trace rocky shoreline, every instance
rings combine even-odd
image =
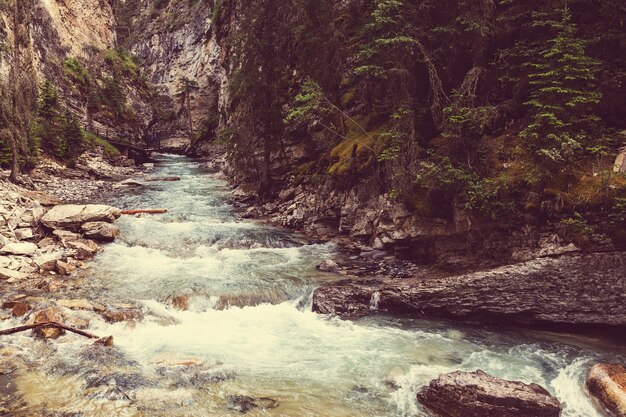
[[[623,332],[626,327],[626,314],[623,309],[625,252],[583,253],[576,248],[559,243],[543,245],[543,255],[528,261],[495,268],[481,269],[485,264],[476,264],[472,272],[459,275],[438,265],[418,265],[384,250],[351,243],[350,238],[335,240],[344,251],[343,258],[319,264],[319,270],[345,275],[345,281],[317,289],[313,296],[313,311],[349,318],[382,313],[445,318],[483,323],[529,325],[573,326]],[[104,192],[112,192],[121,187],[139,187],[151,178],[135,168],[112,166],[96,154],[87,154],[88,163],[75,170],[61,171],[49,160],[40,166],[33,180],[32,188],[45,189],[46,193],[1,182],[0,267],[0,285],[3,295],[0,319],[5,322],[31,324],[58,322],[76,329],[89,330],[89,315],[96,315],[110,323],[141,320],[143,312],[139,306],[125,300],[104,300],[88,296],[89,261],[101,249],[101,245],[113,241],[119,232],[113,222],[120,214],[119,209],[97,205],[61,205],[70,190],[80,190],[74,201],[100,200]],[[458,372],[441,376],[419,392],[416,399],[436,416],[559,416],[562,405],[541,387],[495,378],[479,371],[471,373]],[[626,373],[620,365],[605,365],[611,372],[591,369],[588,383],[589,391],[600,405],[617,415],[624,409],[623,396],[626,386],[619,386]],[[64,329],[43,327],[34,333],[42,339],[55,339],[64,334]],[[2,356],[11,358],[12,354],[1,346]],[[219,170],[219,164],[208,162],[210,169]],[[250,215],[254,210],[241,208]]]

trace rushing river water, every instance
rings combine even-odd
[[[565,407],[564,417],[599,416],[583,391],[584,374],[595,360],[617,358],[621,352],[601,350],[574,338],[457,326],[440,322],[375,316],[353,322],[311,313],[309,301],[314,287],[338,278],[317,272],[314,265],[335,255],[332,245],[309,245],[296,235],[240,219],[228,203],[225,183],[203,169],[203,164],[182,157],[162,156],[152,176],[180,176],[181,182],[154,183],[139,191],[122,190],[110,203],[125,208],[168,208],[168,215],[120,218],[122,236],[95,259],[92,285],[102,298],[133,301],[140,305],[145,317],[135,324],[109,324],[94,315],[89,331],[114,337],[117,354],[103,359],[85,354],[84,340],[68,336],[58,341],[55,348],[36,342],[37,355],[54,348],[59,362],[20,375],[16,383],[29,409],[60,411],[54,416],[234,416],[255,405],[246,415],[257,416],[428,416],[416,403],[415,394],[420,387],[444,372],[479,369],[502,378],[538,383],[557,396]],[[90,359],[95,366],[111,369],[104,384],[89,373]],[[173,308],[172,299],[189,300],[188,311]],[[203,363],[195,366],[165,366],[172,361]],[[17,343],[26,343],[24,335]]]

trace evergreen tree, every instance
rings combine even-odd
[[[283,106],[287,101],[288,86],[286,82],[290,74],[290,54],[293,41],[289,17],[293,15],[294,9],[291,1],[277,0],[251,0],[242,11],[240,28],[234,35],[234,54],[237,70],[230,85],[233,94],[234,116],[232,121],[233,131],[230,140],[230,156],[237,166],[241,167],[248,179],[258,181],[259,196],[265,197],[270,190],[272,181],[271,169],[272,165],[272,153],[280,142],[284,127],[283,120]],[[258,162],[257,151],[261,148],[262,162]]]
[[[180,112],[185,112],[187,117],[190,135],[193,139],[194,135],[193,122],[191,110],[192,108],[192,94],[200,88],[197,81],[188,79],[187,77],[183,77],[179,82],[177,91],[175,95],[179,102]]]
[[[538,162],[554,174],[564,163],[571,162],[593,133],[599,122],[599,118],[594,112],[594,107],[600,102],[600,95],[596,88],[595,75],[598,65],[596,61],[586,55],[584,41],[576,37],[576,27],[571,18],[570,11],[566,4],[563,9],[561,21],[552,23],[558,34],[549,42],[550,47],[540,53],[538,62],[530,64],[532,71],[529,76],[532,89],[529,100],[525,103],[530,107],[531,122],[521,135],[529,141],[528,147],[539,157]]]

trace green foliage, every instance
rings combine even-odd
[[[39,147],[47,153],[56,157],[62,160],[70,160],[78,156],[84,149],[84,142],[83,133],[79,122],[74,115],[68,112],[61,113],[58,93],[51,81],[46,81],[43,86],[41,91],[37,116],[30,127],[30,135],[29,141],[33,147]]]
[[[613,203],[611,209],[609,216],[609,219],[612,224],[618,227],[622,227],[626,226],[626,197],[622,197],[620,198],[616,198]]]
[[[573,161],[597,130],[599,119],[593,112],[594,108],[600,101],[600,95],[595,86],[595,76],[599,63],[586,55],[584,42],[576,36],[576,26],[572,23],[570,9],[565,5],[560,22],[552,22],[553,27],[557,30],[557,35],[549,43],[550,47],[541,52],[538,60],[530,64],[531,72],[529,76],[532,89],[530,98],[526,103],[531,109],[531,122],[521,135],[529,141],[528,147],[539,157],[539,163],[546,165],[553,173],[559,165]],[[541,21],[537,25],[546,23]]]
[[[87,131],[83,131],[83,136],[86,146],[91,148],[95,148],[99,147],[103,148],[105,154],[109,156],[119,156],[120,154],[119,150],[114,146],[104,139],[92,133]]]
[[[93,82],[93,78],[89,72],[78,59],[74,58],[67,58],[63,65],[66,73],[70,79],[76,86],[80,91],[84,92],[88,92]]]
[[[104,56],[105,62],[111,66],[114,73],[118,75],[118,76],[125,75],[136,77],[140,76],[140,67],[136,57],[124,48],[112,48],[104,51]]]
[[[590,242],[591,237],[594,232],[594,229],[580,213],[574,213],[574,216],[569,218],[564,219],[559,222],[558,227],[559,234],[565,241],[573,243],[582,248],[586,247]]]

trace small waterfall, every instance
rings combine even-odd
[[[369,305],[370,306],[370,310],[374,311],[378,311],[379,309],[379,304],[381,295],[379,291],[376,291],[372,294]]]

